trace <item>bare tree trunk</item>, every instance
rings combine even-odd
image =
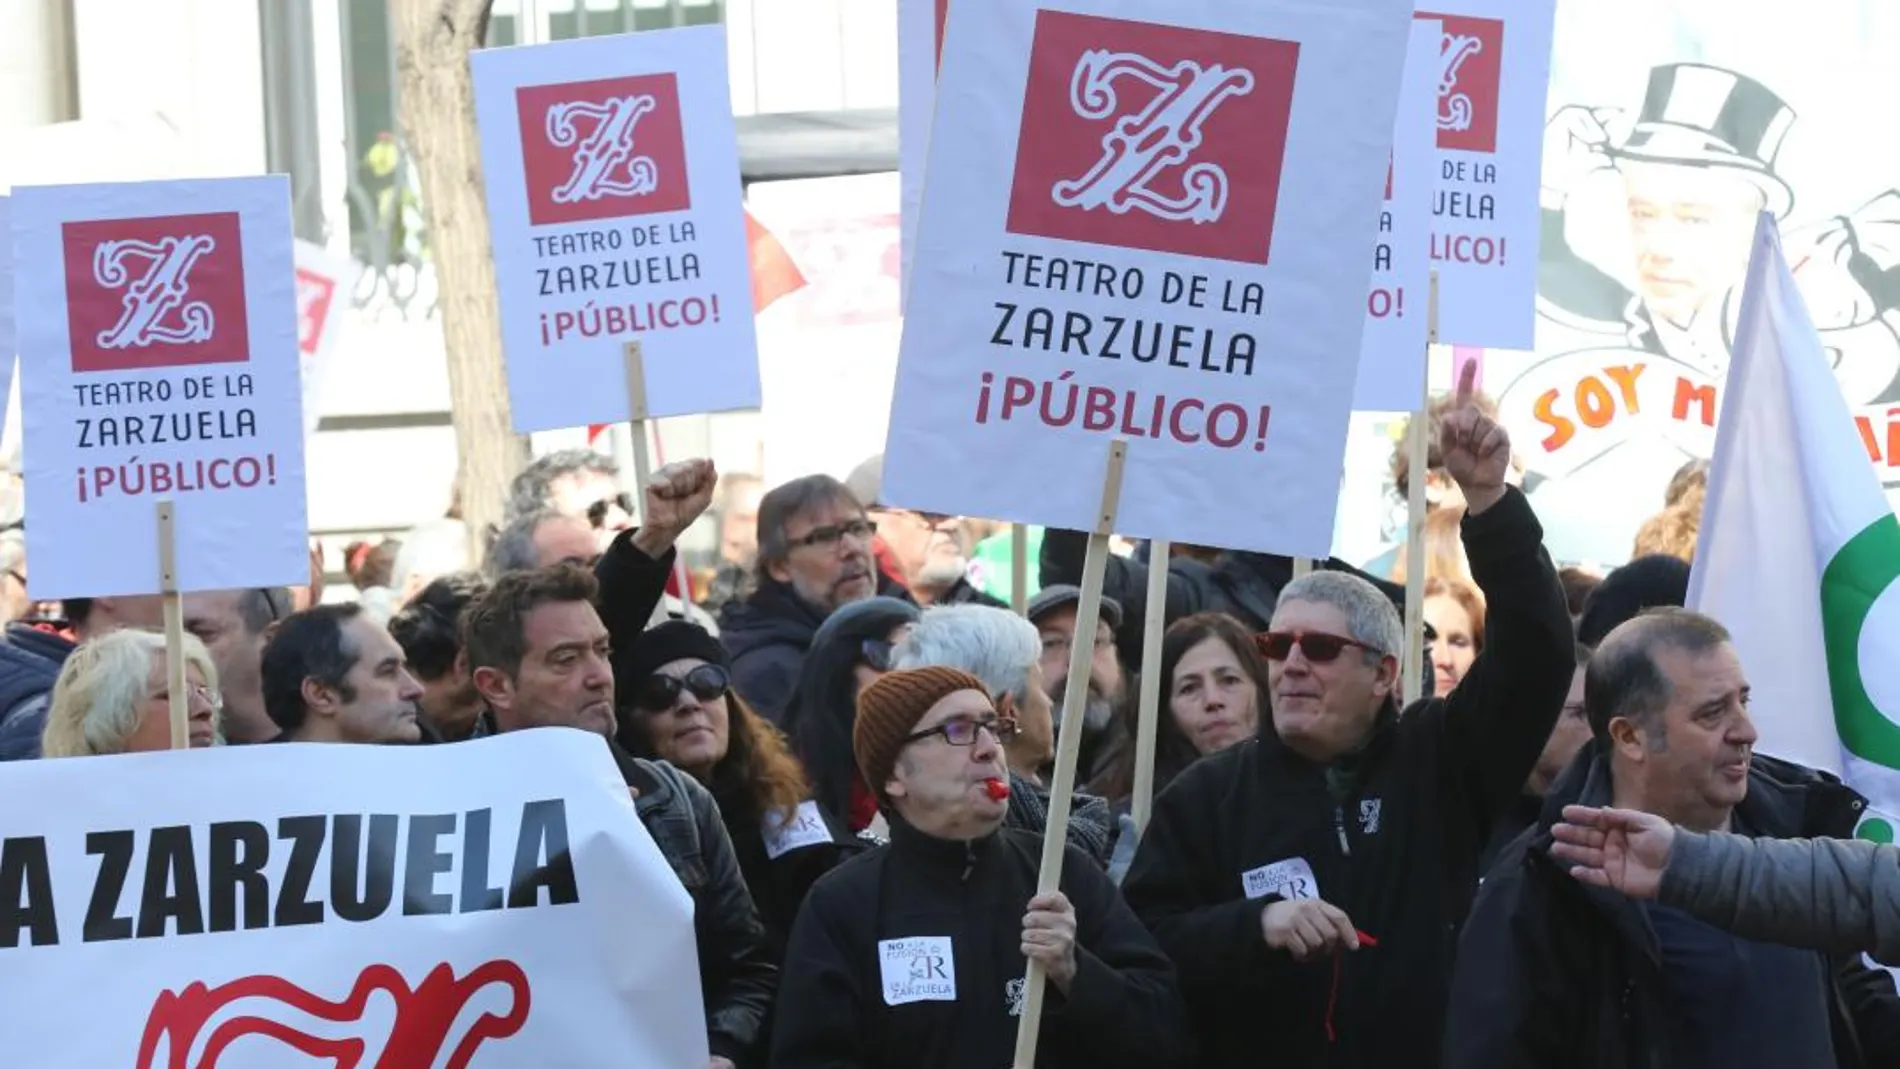
[[[423,207],[428,219],[428,242],[436,269],[447,358],[463,512],[476,562],[486,545],[486,533],[501,522],[508,483],[528,459],[527,440],[512,433],[474,106],[469,53],[482,45],[493,0],[390,0],[389,10],[396,40],[400,121],[421,184]]]

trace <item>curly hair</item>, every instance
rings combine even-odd
[[[1684,561],[1692,561],[1697,544],[1707,485],[1692,482],[1684,487],[1679,497],[1662,511],[1652,516],[1640,527],[1633,544],[1632,558],[1656,554],[1672,556]]]

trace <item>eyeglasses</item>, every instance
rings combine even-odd
[[[195,699],[207,705],[214,712],[222,711],[222,697],[206,685],[193,684],[188,686],[188,701]],[[170,688],[164,688],[149,696],[149,700],[157,703],[170,704]]]
[[[632,698],[636,708],[650,712],[662,712],[672,709],[683,691],[689,691],[700,701],[711,701],[723,695],[729,687],[730,677],[726,669],[714,664],[702,664],[680,677],[656,673],[641,682]]]
[[[585,518],[593,529],[599,529],[604,526],[608,512],[616,506],[630,517],[634,512],[634,502],[631,494],[623,492],[613,497],[600,500],[589,505],[585,513]]]
[[[1381,654],[1385,652],[1370,645],[1348,638],[1321,632],[1302,632],[1270,631],[1255,635],[1256,646],[1261,655],[1270,661],[1278,662],[1286,660],[1296,644],[1308,661],[1315,663],[1328,663],[1334,661],[1349,647],[1362,649]]]
[[[876,531],[876,525],[862,519],[858,519],[846,523],[819,527],[798,538],[787,538],[789,548],[814,547],[831,548],[847,537],[857,540],[868,540]]]
[[[948,744],[956,746],[971,746],[977,741],[979,730],[987,730],[1000,742],[1016,736],[1018,728],[1015,718],[990,716],[977,720],[957,719],[950,720],[931,728],[908,735],[905,740],[906,744],[941,735]]]
[[[867,667],[880,672],[888,672],[893,671],[895,647],[894,643],[881,639],[864,639],[860,645],[860,658]]]

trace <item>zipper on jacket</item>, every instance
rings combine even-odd
[[[1335,804],[1334,825],[1339,845],[1343,856],[1350,856],[1351,852],[1345,824],[1342,806]]]
[[[976,860],[974,848],[974,844],[970,842],[966,842],[966,866],[960,878],[961,882],[966,882],[973,871]]]

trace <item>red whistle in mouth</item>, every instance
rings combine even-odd
[[[989,797],[993,800],[1005,800],[1009,798],[1011,791],[1009,784],[1005,780],[998,778],[991,778],[984,781],[984,786]]]

